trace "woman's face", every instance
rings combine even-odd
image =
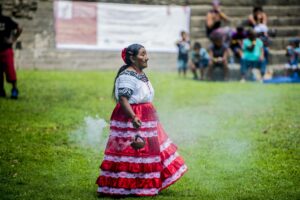
[[[147,68],[147,63],[149,59],[147,55],[147,53],[145,49],[146,48],[143,48],[139,49],[138,55],[134,58],[134,63],[138,68],[142,69]]]

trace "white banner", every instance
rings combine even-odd
[[[56,44],[57,48],[86,49],[113,50],[120,50],[133,43],[139,43],[145,46],[148,51],[176,52],[177,50],[175,43],[180,37],[180,32],[183,31],[189,32],[190,14],[190,8],[182,6],[169,6],[147,5],[124,4],[104,3],[86,2],[64,1],[55,1],[54,9],[55,13]]]

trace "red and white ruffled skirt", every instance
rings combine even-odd
[[[134,112],[142,121],[142,125],[139,129],[135,129],[132,125],[131,121],[126,115],[119,104],[117,104],[112,114],[110,125],[110,133],[105,152],[104,159],[100,167],[100,175],[96,182],[98,185],[98,193],[109,195],[124,195],[147,196],[152,196],[157,194],[161,191],[175,182],[187,171],[187,167],[182,159],[177,152],[177,148],[168,137],[158,120],[155,109],[151,103],[144,103],[142,104],[132,104],[131,106]],[[130,146],[132,139],[138,134],[145,139],[146,144],[143,148],[136,150]]]

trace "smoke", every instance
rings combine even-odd
[[[186,107],[184,108],[170,109],[169,112],[164,108],[158,111],[161,121],[161,122],[167,133],[172,140],[179,145],[190,145],[197,144],[199,139],[206,137],[214,133],[218,128],[218,121],[216,117],[211,113],[209,113],[210,107],[200,107],[196,108]]]
[[[224,155],[229,155],[237,158],[241,158],[251,150],[252,141],[240,134],[241,130],[251,131],[260,128],[256,121],[260,117],[267,114],[277,104],[278,98],[272,92],[260,85],[253,85],[245,90],[239,88],[235,91],[229,90],[226,91],[226,87],[218,94],[211,96],[208,101],[194,100],[199,102],[198,104],[194,102],[186,101],[188,104],[184,106],[176,107],[176,102],[170,102],[174,94],[168,90],[167,99],[160,99],[160,103],[158,109],[158,113],[160,120],[168,135],[179,147],[191,147],[193,148],[208,145],[202,142],[209,142],[212,148]],[[245,121],[249,124],[245,127]]]
[[[70,141],[74,143],[78,144],[83,147],[90,147],[99,150],[99,148],[103,150],[105,146],[107,137],[105,136],[107,131],[105,128],[107,127],[107,124],[104,119],[102,119],[97,116],[94,118],[90,116],[88,116],[84,118],[83,125],[76,130],[71,133],[70,136]]]

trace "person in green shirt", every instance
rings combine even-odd
[[[245,76],[249,68],[259,68],[261,73],[262,78],[263,77],[265,73],[266,69],[263,47],[263,43],[260,39],[256,37],[256,34],[253,29],[249,29],[251,30],[248,30],[248,38],[243,40],[243,44],[242,48],[243,52],[241,63],[241,81],[244,82],[245,80]]]

